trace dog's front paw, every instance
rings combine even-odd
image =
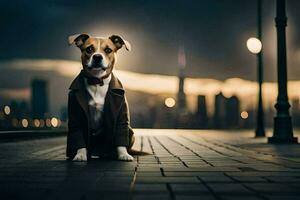
[[[127,161],[133,161],[134,159],[131,155],[127,154],[120,154],[122,155],[118,155],[118,160]]]
[[[73,158],[73,161],[87,161],[87,153],[86,148],[80,148],[82,149],[78,149],[77,152],[76,156]]]
[[[126,147],[119,146],[118,148],[117,146],[118,160],[127,161],[132,161],[135,159],[130,155],[128,153]]]

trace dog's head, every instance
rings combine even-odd
[[[129,52],[131,48],[130,43],[121,37],[117,35],[113,35],[107,38],[93,37],[87,34],[78,34],[69,36],[68,41],[70,45],[74,44],[80,49],[82,54],[81,57],[83,68],[85,70],[92,75],[100,78],[107,75],[111,73],[116,59],[116,52],[124,46]]]

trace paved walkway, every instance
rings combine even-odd
[[[136,133],[135,149],[151,153],[151,155],[141,156],[135,156],[135,162],[123,162],[107,160],[93,160],[88,163],[75,163],[65,161],[65,137],[0,143],[0,199],[70,199],[74,200],[101,199],[157,199],[161,200],[168,199],[252,199],[299,199],[300,191],[300,145],[272,145],[266,144],[266,139],[253,139],[251,132],[200,131],[186,130],[154,130],[138,129]]]

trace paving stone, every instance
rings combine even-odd
[[[166,185],[167,184],[142,184],[138,183],[134,185],[134,187],[133,191],[137,193],[144,193],[163,192],[167,193],[168,191]]]
[[[201,180],[208,183],[219,182],[235,182],[230,178],[229,177],[222,175],[224,176],[202,176],[204,177],[199,176]]]
[[[129,193],[130,191],[130,183],[125,183],[113,182],[110,183],[104,182],[100,183],[99,183],[95,186],[97,187],[91,188],[89,188],[87,189],[91,189],[96,191],[107,192],[125,192]]]
[[[242,200],[240,199],[245,200],[260,200],[264,199],[262,197],[253,195],[254,196],[250,195],[222,195],[219,197],[223,200]]]
[[[140,172],[141,171],[137,172],[136,177],[142,177],[146,176],[151,177],[161,177],[162,175],[161,171],[157,172],[142,171]]]
[[[229,193],[242,194],[246,194],[248,195],[252,193],[250,190],[246,189],[243,185],[236,183],[208,183],[207,185],[216,193]]]
[[[295,183],[300,183],[300,178],[298,177],[266,177],[266,179],[272,182],[278,182],[289,183],[293,183],[297,182]]]
[[[272,196],[270,195],[268,196],[269,195],[265,196],[269,199],[274,200],[299,200],[299,195],[291,195],[287,194],[289,195],[278,195],[274,196],[274,195]]]
[[[133,196],[132,199],[135,200],[152,200],[156,199],[161,200],[169,200],[172,198],[167,194],[137,194]]]
[[[174,168],[170,167],[172,168],[164,168],[164,171],[169,172],[167,171],[172,172],[172,171],[175,172],[208,172],[212,171],[217,172],[227,172],[234,171],[238,172],[241,171],[237,168],[233,167],[206,167],[190,168],[186,168],[182,167]]]
[[[114,177],[102,177],[99,179],[98,179],[97,183],[118,183],[129,184],[133,181],[133,177],[121,176],[118,177],[118,176]]]
[[[233,176],[231,177],[238,176],[244,176],[251,177],[249,176],[265,177],[272,176],[289,177],[300,177],[300,173],[298,172],[268,172],[259,171],[255,172],[224,172],[229,176]]]
[[[106,177],[124,177],[122,176],[129,177],[133,177],[134,175],[134,171],[105,171],[104,173],[103,171],[103,176]]]
[[[195,172],[172,172],[164,171],[165,176],[180,177],[197,176],[203,177],[204,176],[224,176],[222,172],[197,172],[199,171]]]
[[[137,172],[160,172],[161,170],[161,169],[157,164],[157,167],[147,167],[137,168]]]
[[[85,200],[121,200],[119,199],[126,200],[131,200],[131,195],[128,193],[124,193],[120,192],[116,193],[118,194],[110,192],[105,193],[101,192],[90,191],[84,194],[83,194],[80,200],[84,199]]]
[[[235,180],[241,182],[267,182],[267,180],[261,177],[253,176],[248,176],[250,177],[246,176],[241,176],[239,177],[231,177]]]
[[[136,179],[136,183],[199,183],[199,180],[195,177],[140,177]]]
[[[246,183],[245,185],[250,188],[258,192],[267,193],[284,193],[288,194],[295,193],[299,193],[300,195],[300,191],[294,188],[289,187],[288,185],[273,183]]]
[[[186,195],[176,194],[175,197],[176,200],[215,200],[215,197],[212,195],[202,194]]]
[[[199,184],[170,184],[172,190],[175,194],[180,193],[190,194],[199,193],[210,193],[207,187],[202,184],[198,183]]]

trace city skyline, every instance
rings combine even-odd
[[[119,51],[115,73],[121,80],[129,93],[142,94],[175,99],[177,106],[182,107],[186,103],[188,112],[196,113],[198,104],[197,99],[199,95],[205,96],[208,116],[213,116],[216,109],[215,96],[221,94],[227,99],[238,98],[240,102],[239,106],[242,112],[255,110],[257,102],[256,96],[257,92],[255,56],[248,52],[246,42],[249,37],[256,36],[256,2],[247,1],[243,4],[235,2],[217,0],[201,3],[193,1],[193,8],[179,0],[170,4],[160,3],[157,11],[157,1],[132,4],[131,11],[124,25],[121,18],[115,17],[102,19],[93,8],[90,14],[94,14],[95,19],[99,19],[99,25],[90,20],[85,24],[81,21],[73,26],[74,30],[83,30],[95,36],[109,35],[111,32],[118,31],[125,39],[130,41],[133,47],[133,52]],[[37,23],[39,28],[35,44],[39,44],[22,52],[23,48],[32,38],[20,42],[20,46],[12,55],[9,48],[0,58],[0,78],[3,83],[0,87],[0,104],[4,105],[12,100],[29,101],[33,94],[29,84],[33,79],[38,79],[48,82],[49,89],[45,93],[49,98],[49,113],[57,116],[66,105],[68,88],[72,80],[80,71],[82,67],[79,61],[79,51],[75,48],[66,49],[67,45],[60,42],[66,39],[67,34],[65,29],[61,28],[56,36],[59,42],[45,44],[46,49],[40,47],[46,40],[40,41],[41,31],[52,31],[44,24],[38,23],[46,19],[39,19],[31,22],[21,35],[28,34],[33,25]],[[265,73],[263,87],[263,103],[266,110],[274,110],[277,94],[275,78],[276,71],[276,64],[274,15],[275,9],[273,3],[263,2],[263,34],[262,47],[264,51],[264,69]],[[288,68],[288,94],[295,108],[300,97],[298,90],[300,86],[299,74],[300,50],[296,43],[298,39],[295,33],[300,31],[296,25],[298,12],[293,8],[298,4],[290,0],[287,4],[289,20],[292,28],[287,30],[288,56],[289,63]],[[77,0],[72,3],[48,1],[34,5],[29,1],[25,6],[36,12],[37,5],[41,10],[46,9],[54,14],[49,22],[55,22],[59,26],[74,21],[67,18],[63,21],[57,21],[57,16],[64,15],[78,19],[76,14],[80,5],[85,10],[94,4],[95,9],[99,2],[93,1],[87,7]],[[146,20],[156,18],[170,12],[172,8],[177,10],[179,18],[173,16],[165,20],[168,30],[162,29],[157,36],[155,27],[163,25],[159,23],[155,24]],[[133,25],[141,25],[137,29],[146,25],[148,22],[150,26],[145,27],[146,32],[137,32],[127,29]],[[27,18],[43,14],[39,12],[27,13],[23,10],[20,14]],[[18,10],[17,6],[21,6],[21,1],[13,5],[6,2],[7,10]],[[204,13],[193,14],[191,18],[188,9],[205,9]],[[15,29],[16,21],[20,15],[14,15],[11,25],[6,23],[3,25]],[[149,18],[142,20],[132,19],[136,15],[141,15],[140,11]],[[119,10],[127,6],[133,2],[125,1],[117,5]],[[198,21],[198,17],[210,16],[213,12],[215,17]],[[199,23],[191,33],[185,28]],[[226,30],[227,34],[220,34],[220,31],[216,31],[216,27]],[[113,11],[103,11],[103,16],[108,16]],[[235,24],[228,23],[229,18],[237,20]],[[102,27],[102,25],[110,24],[99,31],[98,26]],[[178,73],[185,79],[183,88],[183,78],[178,79]],[[168,36],[171,30],[175,31],[172,37]],[[154,9],[157,15],[153,16],[150,11]],[[226,27],[216,22],[226,22]],[[202,42],[207,44],[204,52]],[[70,12],[63,13],[57,12],[65,10]],[[236,12],[242,8],[244,13]],[[203,35],[205,30],[211,33]],[[102,6],[109,6],[115,1]],[[193,37],[198,33],[200,37]],[[126,24],[127,28],[121,29]],[[185,92],[186,98],[182,97]],[[227,44],[233,42],[231,46]],[[227,18],[223,19],[224,14]],[[191,20],[186,21],[187,17]]]
[[[51,112],[55,114],[59,113],[62,106],[66,105],[68,88],[72,80],[81,70],[81,64],[77,62],[65,60],[33,59],[22,59],[3,62],[0,62],[0,75],[3,85],[0,91],[2,101],[6,99],[29,99],[30,95],[29,86],[30,88],[30,80],[34,78],[41,78],[49,81],[50,105]],[[207,96],[208,112],[211,116],[213,112],[214,96],[220,92],[229,97],[236,94],[241,100],[241,110],[253,109],[256,105],[257,83],[254,81],[245,80],[238,78],[234,78],[223,81],[212,79],[190,78],[186,76],[185,83],[185,92],[187,96],[188,107],[190,111],[196,112],[196,104],[197,95],[203,95]],[[145,74],[137,73],[121,70],[115,70],[116,75],[122,80],[125,87],[129,90],[141,92],[156,95],[176,95],[178,90],[177,85],[178,80],[176,76],[171,76],[156,74]],[[276,82],[265,82],[263,85],[264,105],[268,108],[273,108],[276,97]],[[289,81],[289,95],[291,99],[300,98],[300,95],[297,88],[300,88],[300,81]],[[10,77],[5,75],[15,73],[16,79],[12,82]],[[142,85],[137,83],[143,82]]]

